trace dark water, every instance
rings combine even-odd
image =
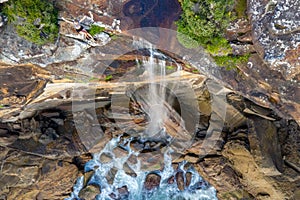
[[[178,20],[181,13],[181,8],[179,2],[176,0],[132,0],[125,4],[123,8],[123,14],[131,19],[135,23],[133,28],[142,27],[155,27],[174,28],[174,21]]]

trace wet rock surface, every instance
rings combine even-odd
[[[159,175],[155,174],[148,174],[145,180],[144,187],[148,190],[152,190],[158,187],[159,187],[160,182],[161,178]]]
[[[96,195],[100,193],[100,190],[98,186],[93,185],[89,185],[87,186],[82,190],[80,192],[79,197],[83,199],[90,200],[92,200],[96,198]]]

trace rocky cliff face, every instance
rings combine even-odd
[[[299,1],[273,1],[269,2],[265,1],[248,1],[248,12],[252,30],[253,42],[256,50],[263,63],[258,62],[253,60],[249,67],[253,69],[249,71],[256,71],[259,75],[262,82],[268,85],[273,91],[279,94],[278,96],[283,104],[279,109],[284,112],[287,111],[299,122],[300,116],[296,113],[299,113],[299,65],[300,63],[298,54],[300,42],[299,37],[299,22],[300,18],[299,13]]]
[[[299,59],[296,58],[299,53],[299,30],[300,24],[299,5],[300,7],[299,1],[293,0],[286,0],[284,1],[249,1],[249,15],[252,25],[253,41],[260,56],[270,65],[270,69],[278,71],[282,74],[282,76],[288,80],[294,79],[299,81]]]
[[[129,71],[136,70],[134,66],[136,57],[129,54],[121,56],[119,49],[130,50],[131,37],[126,34],[126,30],[151,23],[146,21],[146,15],[155,17],[155,11],[160,5],[141,5],[134,1],[56,1],[61,16],[75,18],[92,10],[96,22],[106,24],[109,31],[115,31],[113,24],[115,18],[121,19],[121,28],[125,34],[116,41],[112,38],[108,44],[103,48],[104,43],[98,46],[84,42],[68,24],[61,22],[60,36],[55,43],[41,47],[30,43],[17,36],[12,26],[8,25],[0,27],[0,39],[1,45],[0,50],[1,68],[0,114],[1,118],[0,129],[1,166],[0,179],[0,199],[61,199],[68,196],[77,178],[83,171],[83,166],[91,157],[90,153],[98,151],[114,136],[122,134],[122,130],[116,129],[110,111],[111,93],[117,87],[104,81],[112,73],[114,81]],[[207,130],[211,122],[212,115],[219,110],[211,110],[210,94],[207,90],[207,83],[211,80],[204,76],[196,75],[199,81],[193,83],[197,91],[200,114],[200,119],[195,141],[175,162],[185,159],[194,164],[202,176],[216,188],[220,199],[299,199],[300,128],[299,49],[299,4],[296,0],[275,2],[249,0],[248,5],[249,20],[238,21],[228,32],[229,40],[239,41],[235,48],[237,54],[243,50],[252,54],[247,65],[239,67],[238,71],[229,71],[219,68],[218,72],[221,76],[206,75],[229,88],[224,104],[227,109],[224,127],[219,137],[207,136]],[[72,91],[74,82],[92,82],[91,78],[102,82],[88,88],[81,88],[82,91],[94,90],[98,108],[97,115],[105,128],[105,139],[99,141],[90,148],[82,140],[74,124],[74,113],[70,113],[73,100]],[[154,21],[152,25],[173,28],[172,21],[178,17],[179,10],[177,14],[168,15],[165,21],[160,20]],[[206,139],[216,142],[216,146],[208,154],[200,147]],[[90,113],[84,109],[89,107],[89,101],[81,103],[82,110],[78,110],[77,115],[89,119]],[[84,127],[90,134],[97,130],[92,127]],[[143,121],[140,116],[136,116],[135,123]],[[131,88],[119,87],[123,92]],[[86,180],[92,174],[84,174]],[[94,186],[86,185],[87,191]],[[193,71],[187,67],[186,71]]]

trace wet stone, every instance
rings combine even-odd
[[[114,167],[111,169],[110,170],[107,174],[106,176],[107,182],[111,185],[112,185],[116,174],[118,170],[118,169]]]
[[[87,185],[89,182],[91,178],[94,174],[94,171],[91,171],[84,173],[84,185]]]
[[[83,170],[85,165],[88,161],[92,159],[92,155],[90,154],[83,154],[79,156],[75,156],[72,161],[78,168],[79,170]]]
[[[176,178],[177,186],[179,190],[183,191],[185,187],[184,179],[184,175],[183,172],[177,172],[175,176]]]
[[[133,164],[137,164],[138,160],[137,161],[137,156],[136,156],[132,154],[132,156],[131,154],[127,161],[129,165],[130,163],[132,165]]]
[[[112,161],[113,158],[111,154],[106,153],[102,153],[100,157],[100,162],[104,163],[108,163]]]
[[[187,172],[185,175],[186,179],[186,187],[188,187],[190,185],[192,177],[192,173],[191,172]]]
[[[122,148],[118,147],[117,147],[113,149],[113,152],[116,158],[124,157],[129,153],[127,151]]]
[[[193,165],[192,163],[186,163],[184,166],[184,170],[186,171],[190,168],[194,166]]]
[[[177,170],[179,165],[177,164],[179,163],[172,163],[172,166],[174,170]]]
[[[205,189],[209,186],[207,182],[203,181],[200,181],[194,184],[195,185],[190,186],[191,189],[196,190]]]
[[[132,141],[130,144],[130,148],[136,152],[142,151],[144,148],[144,144],[140,143],[137,141]]]
[[[129,176],[136,177],[137,175],[132,169],[127,162],[125,164],[124,162],[123,169],[125,172],[125,173],[129,175]]]
[[[176,177],[172,176],[168,179],[167,183],[168,181],[168,184],[173,184],[175,179],[175,178]]]
[[[152,190],[158,187],[159,187],[161,178],[159,175],[152,173],[151,173],[147,175],[146,180],[145,178],[144,188],[148,190]]]
[[[128,197],[129,196],[129,192],[127,186],[123,186],[120,188],[118,188],[118,191],[120,199],[124,199]]]
[[[94,200],[96,198],[96,194],[97,195],[101,192],[99,187],[95,185],[89,185],[87,186],[80,191],[79,195],[80,199],[89,200]]]
[[[117,199],[117,195],[113,193],[112,193],[108,195],[110,196],[109,197],[113,199]]]
[[[150,152],[146,153],[143,153],[139,154],[138,158],[141,162],[141,169],[147,171],[162,170],[164,166],[164,161],[163,154],[158,152]]]

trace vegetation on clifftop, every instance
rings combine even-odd
[[[224,31],[232,18],[231,11],[233,7],[234,0],[203,0],[199,1],[195,0],[180,0],[182,7],[183,12],[180,19],[177,23],[178,29],[179,32],[188,36],[192,39],[196,41],[200,45],[206,47],[210,45],[218,45],[219,40],[222,40]]]
[[[225,39],[224,34],[230,22],[238,18],[243,17],[243,12],[245,12],[245,0],[179,0],[183,11],[180,20],[177,21],[178,39],[181,44],[187,48],[194,48],[200,45],[204,47],[208,53],[214,57],[217,64],[229,68],[233,68],[235,65],[248,59],[249,55],[241,56],[236,56],[232,55],[232,49],[228,41]]]
[[[46,0],[11,0],[5,3],[2,11],[8,18],[9,22],[14,25],[18,34],[25,39],[36,44],[41,45],[49,42],[53,42],[58,35],[58,28],[57,21],[58,11],[54,8],[53,4]]]

